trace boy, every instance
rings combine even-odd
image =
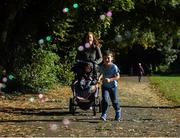
[[[108,102],[109,96],[110,96],[112,103],[113,107],[115,110],[115,120],[119,121],[121,118],[121,110],[118,97],[117,81],[120,77],[119,71],[120,73],[120,71],[116,65],[112,62],[113,58],[113,53],[110,51],[108,50],[104,52],[103,57],[103,63],[100,67],[100,71],[101,75],[99,79],[100,82],[102,79],[102,114],[100,118],[104,121],[106,121],[107,116]]]

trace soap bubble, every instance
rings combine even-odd
[[[62,120],[62,123],[66,126],[64,127],[68,127],[70,124],[70,120],[65,118],[65,119]]]
[[[73,6],[73,8],[77,9],[79,6],[77,3],[74,3]]]
[[[51,131],[56,131],[58,129],[58,125],[56,124],[51,124],[50,123],[49,128]]]
[[[83,51],[84,49],[84,47],[83,46],[79,46],[78,49],[79,51]]]
[[[38,98],[39,97],[41,100],[43,98],[43,94],[39,94]]]
[[[6,78],[8,77],[3,77],[2,80],[2,82],[6,83],[8,79]]]
[[[44,40],[42,39],[41,38],[38,42],[40,46],[41,45],[44,44]]]
[[[13,75],[9,75],[8,77],[10,80],[14,79],[14,76]]]
[[[90,44],[89,43],[85,43],[85,47],[88,48],[90,47]]]
[[[32,96],[29,100],[30,102],[34,102],[35,98],[33,97]]]
[[[103,14],[104,15],[100,15],[100,19],[103,20],[104,20],[106,16]]]
[[[69,7],[68,9],[67,7],[63,9],[63,13],[65,13],[69,12]]]
[[[113,16],[112,15],[112,12],[110,11],[109,11],[105,14],[109,17]]]

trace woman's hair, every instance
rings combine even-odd
[[[100,47],[101,46],[100,42],[103,42],[101,40],[96,38],[93,32],[89,32],[85,33],[83,41],[84,45],[86,42],[86,40],[87,36],[92,35],[93,37],[93,44],[97,45],[96,46],[96,47]]]

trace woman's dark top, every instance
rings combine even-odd
[[[102,54],[100,48],[95,46],[96,45],[94,45],[89,48],[85,48],[84,46],[84,50],[80,51],[77,52],[77,55],[76,60],[80,60],[87,61],[95,62],[96,64],[100,64],[102,61]]]

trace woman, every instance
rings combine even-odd
[[[77,61],[79,60],[86,61],[90,61],[96,64],[100,64],[102,61],[102,54],[100,48],[100,44],[92,32],[87,32],[84,37],[83,41],[83,45],[78,47],[78,50],[76,59]]]
[[[98,67],[97,67],[102,61],[102,55],[100,47],[100,44],[92,32],[87,32],[84,37],[83,41],[83,45],[78,47],[78,53],[77,51],[76,61],[79,62],[79,61],[82,62],[82,61],[85,62],[89,62],[93,63],[93,72],[96,79],[98,76],[97,74],[98,70],[97,72]],[[84,71],[81,71],[82,66],[81,62],[78,69],[80,73],[80,74]]]

